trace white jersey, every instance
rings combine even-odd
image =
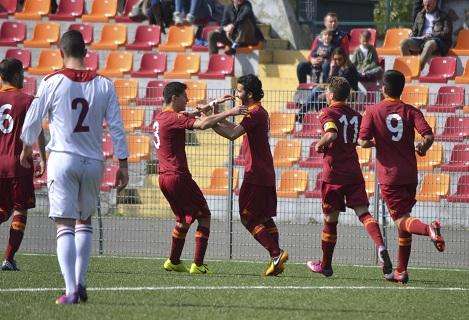
[[[98,160],[103,160],[102,148],[103,120],[105,120],[110,132],[116,157],[120,159],[128,158],[127,144],[119,107],[118,101],[112,81],[91,71],[69,69],[65,68],[45,77],[40,84],[37,95],[27,113],[22,132],[21,138],[25,144],[32,145],[36,142],[42,126],[42,121],[47,115],[49,120],[50,140],[47,146],[48,151],[64,152]]]

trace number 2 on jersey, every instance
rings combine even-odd
[[[343,133],[344,143],[348,143],[347,138],[347,132],[349,124],[355,126],[353,127],[354,131],[354,135],[353,136],[352,143],[356,143],[357,141],[359,128],[358,127],[359,123],[358,118],[357,116],[353,116],[349,122],[346,116],[347,115],[342,115],[342,117],[338,119],[340,123],[343,124]]]
[[[401,116],[398,114],[389,114],[386,118],[386,125],[388,129],[391,133],[392,135],[391,139],[396,142],[400,141],[403,135],[403,122]],[[394,126],[393,124],[393,119],[395,124]]]
[[[0,108],[0,130],[3,134],[7,134],[12,132],[13,130],[14,121],[11,115],[4,112],[9,111],[13,108],[11,104],[6,104],[2,106]],[[5,126],[5,121],[8,121],[8,126]]]
[[[81,110],[77,123],[73,132],[89,132],[89,126],[84,126],[83,123],[87,114],[89,110],[89,103],[83,98],[75,98],[72,102],[72,109],[75,110],[77,109],[79,104],[81,105]]]

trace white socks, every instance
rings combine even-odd
[[[68,226],[62,226],[57,229],[57,255],[62,274],[64,278],[66,287],[66,295],[70,295],[76,292],[75,264],[76,260],[75,235],[75,228]]]
[[[79,224],[75,228],[75,237],[76,257],[75,272],[77,283],[86,286],[86,275],[89,263],[90,256],[92,248],[92,234],[93,230],[91,225]]]

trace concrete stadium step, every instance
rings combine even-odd
[[[295,74],[294,74],[289,78],[267,77],[262,77],[261,75],[261,80],[263,83],[263,89],[266,91],[270,90],[283,91],[295,91],[298,85],[298,81],[295,76]]]
[[[309,50],[302,50],[298,51],[288,50],[274,50],[272,56],[272,63],[281,64],[293,64],[296,66],[299,62],[304,61],[306,61],[309,54]]]
[[[259,75],[260,77],[269,78],[269,77],[276,78],[295,78],[296,76],[296,65],[290,64],[260,64],[259,67]]]
[[[264,49],[269,50],[285,50],[289,48],[290,44],[288,40],[280,39],[269,39],[267,38],[265,42]]]

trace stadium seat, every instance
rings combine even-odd
[[[15,19],[24,20],[41,20],[42,16],[46,15],[49,13],[51,5],[51,0],[25,0],[22,12],[15,12]]]
[[[34,77],[27,77],[25,76],[23,81],[23,85],[22,92],[23,92],[30,95],[35,95],[37,87],[36,82],[36,78]]]
[[[285,198],[297,198],[305,192],[308,185],[308,172],[301,170],[289,170],[281,172],[280,184],[279,188],[277,192],[278,197]]]
[[[441,171],[452,172],[469,172],[469,144],[458,144],[453,147],[449,163],[441,165]]]
[[[48,14],[49,20],[72,21],[73,21],[77,18],[81,17],[84,11],[84,0],[61,0],[58,5],[56,13]]]
[[[59,50],[53,49],[43,49],[40,53],[38,60],[38,65],[35,67],[30,67],[27,73],[34,75],[45,75],[52,72],[60,69],[63,67],[63,63],[61,55]]]
[[[114,153],[112,139],[111,140],[111,136],[109,133],[105,133],[104,135],[103,133],[102,144],[103,157],[106,159],[112,158]]]
[[[145,135],[132,134],[127,136],[128,145],[129,153],[128,162],[132,163],[136,163],[141,161],[150,159],[150,149],[151,139],[149,136]]]
[[[451,49],[450,48],[449,54],[461,56],[469,56],[469,30],[467,29],[461,29],[458,34],[455,47]]]
[[[437,100],[434,105],[428,106],[427,109],[428,112],[440,112],[455,113],[457,109],[461,109],[464,104],[465,95],[463,87],[449,86],[441,86],[438,91]]]
[[[317,113],[308,113],[304,115],[302,128],[301,130],[294,133],[295,137],[313,138],[317,138],[321,136],[322,132],[322,127],[320,123],[319,116]]]
[[[368,196],[368,197],[372,197],[374,195],[375,191],[375,174],[372,172],[366,172],[362,174],[365,181],[365,189]]]
[[[227,168],[215,168],[212,172],[210,180],[210,184],[208,188],[204,188],[203,191],[204,195],[220,196],[224,196],[228,195],[228,190],[229,180],[228,182],[229,173]],[[237,169],[233,169],[233,190],[238,189],[238,176],[239,174]]]
[[[429,90],[428,86],[424,85],[405,85],[401,96],[401,100],[406,103],[414,106],[418,108],[424,107],[428,105],[429,97]]]
[[[84,63],[86,67],[88,70],[97,71],[99,67],[99,56],[97,52],[87,51],[87,53],[84,59]]]
[[[122,77],[125,73],[129,73],[132,69],[133,59],[133,55],[129,52],[118,51],[114,51],[109,53],[106,60],[106,64],[104,68],[97,71],[102,75],[108,77]]]
[[[400,44],[403,40],[408,38],[411,32],[411,29],[405,28],[392,28],[387,30],[384,39],[383,46],[377,49],[378,55],[400,55],[401,51],[400,50]]]
[[[173,69],[164,73],[164,79],[190,79],[193,74],[197,74],[200,69],[200,56],[194,53],[186,54],[181,54],[181,53],[176,56]]]
[[[246,165],[245,164],[245,155],[247,151],[248,146],[249,148],[248,141],[246,135],[244,135],[239,149],[239,153],[237,157],[234,160],[235,165],[242,166]]]
[[[430,64],[428,74],[423,76],[419,76],[419,81],[423,83],[445,83],[449,80],[454,78],[456,71],[457,62],[455,57],[451,57],[435,57],[430,60]]]
[[[423,177],[420,190],[417,192],[416,199],[418,201],[428,202],[429,201],[434,202],[438,202],[441,198],[446,196],[449,194],[450,186],[450,177],[448,174],[440,173],[430,173]]]
[[[103,171],[103,174],[100,187],[100,190],[104,192],[108,192],[110,191],[117,186],[117,173],[119,168],[119,164],[112,164],[110,165],[105,167]]]
[[[167,68],[167,56],[165,53],[161,53],[147,52],[142,55],[140,65],[140,69],[135,71],[131,71],[131,76],[134,77],[155,78],[159,75],[165,72]]]
[[[452,195],[450,195],[445,199],[449,202],[463,202],[468,203],[469,201],[469,175],[463,175],[458,180],[456,193]]]
[[[15,46],[19,43],[23,42],[26,37],[26,25],[21,22],[10,21],[6,21],[1,24],[0,30],[0,46],[4,47],[5,46]]]
[[[371,148],[365,148],[357,147],[356,149],[360,165],[363,166],[368,166],[371,162]]]
[[[425,119],[429,125],[432,129],[433,134],[437,133],[436,132],[436,126],[437,120],[435,116],[425,115]],[[423,138],[415,129],[415,141],[422,141],[423,139]]]
[[[127,30],[126,25],[122,24],[105,24],[102,29],[101,34],[101,39],[97,42],[92,43],[91,46],[92,49],[103,50],[116,50],[120,46],[125,45],[127,38]]]
[[[13,58],[17,59],[21,61],[24,69],[28,69],[31,65],[31,53],[29,50],[25,49],[16,48],[12,48],[7,50],[5,54],[5,58]]]
[[[469,59],[468,59],[465,66],[463,75],[455,77],[455,83],[460,84],[469,84]]]
[[[114,85],[116,90],[116,94],[119,100],[119,104],[124,106],[128,105],[136,100],[138,92],[138,81],[135,79],[118,79],[114,81]]]
[[[57,43],[59,41],[60,31],[60,25],[56,23],[48,22],[50,23],[39,23],[35,25],[32,39],[24,41],[24,46],[34,48],[49,48],[53,44]]]
[[[210,56],[207,71],[203,72],[204,73],[199,73],[199,79],[223,79],[227,76],[232,76],[234,72],[234,56],[214,54]]]
[[[139,25],[136,30],[134,42],[126,45],[126,49],[131,50],[150,50],[150,51],[160,43],[161,34],[161,30],[159,26]]]
[[[82,15],[82,21],[87,22],[108,22],[109,18],[115,17],[117,10],[117,0],[94,0],[92,4],[91,10],[89,14]]]
[[[301,152],[301,141],[297,139],[295,140],[279,140],[276,145],[274,150],[273,159],[275,167],[284,168],[292,167],[296,163],[300,160]]]
[[[360,46],[360,36],[363,32],[367,30],[371,33],[370,44],[375,47],[376,39],[376,29],[370,28],[354,28],[349,31],[350,39],[348,49],[351,54],[354,53],[355,49]]]
[[[218,25],[208,25],[204,27],[201,34],[201,39],[208,42],[208,38],[210,33],[220,28],[220,26]],[[194,44],[192,47],[192,51],[195,52],[208,52],[208,46],[206,46]]]
[[[1,0],[0,3],[4,10],[5,11],[0,12],[0,18],[8,18],[8,15],[12,15],[15,14],[17,7],[17,0]]]
[[[399,71],[404,74],[406,82],[410,82],[411,81],[418,78],[420,74],[420,60],[419,56],[404,56],[402,57],[396,57],[394,61],[393,69]]]
[[[194,39],[194,31],[192,26],[171,26],[168,30],[167,42],[159,46],[159,51],[163,51],[184,52],[188,47],[192,46]]]
[[[313,141],[310,146],[309,149],[309,154],[307,158],[299,161],[299,163],[298,163],[300,167],[311,168],[321,168],[323,164],[322,165],[323,154],[317,153],[315,150],[315,145],[317,141]]]
[[[469,137],[469,117],[460,117],[452,116],[447,118],[443,132],[434,138],[438,141],[445,141],[462,142],[464,139]]]
[[[199,104],[205,104],[207,99],[207,83],[203,81],[185,81],[185,83],[187,87],[187,95],[189,100],[188,105],[191,106],[195,106]]]
[[[444,149],[442,143],[434,143],[427,152],[424,158],[416,154],[417,166],[418,170],[427,171],[433,171],[433,169],[438,167],[442,165],[444,156]]]
[[[270,114],[270,132],[271,136],[277,137],[281,137],[290,134],[294,131],[295,125],[295,113],[288,113],[274,112]]]
[[[306,191],[305,193],[305,197],[308,198],[321,198],[322,196],[321,192],[322,184],[322,172],[319,172],[316,176],[315,186],[313,190]]]
[[[469,112],[469,105],[467,105],[463,107],[463,110],[464,114],[468,114]]]
[[[133,6],[139,2],[139,0],[126,0],[125,2],[124,9],[121,15],[119,15],[115,16],[115,21],[118,23],[122,23],[141,22],[138,20],[131,20],[133,19],[129,16],[132,10]]]
[[[147,83],[145,97],[136,99],[136,104],[139,106],[159,106],[163,104],[163,90],[167,82],[166,82],[162,80],[152,80]]]
[[[121,114],[123,123],[124,125],[124,129],[129,132],[132,131],[143,128],[145,117],[145,109],[141,108],[126,108],[121,110]]]
[[[81,32],[85,43],[87,45],[91,44],[93,41],[93,26],[89,24],[71,24],[68,30],[76,30]]]

